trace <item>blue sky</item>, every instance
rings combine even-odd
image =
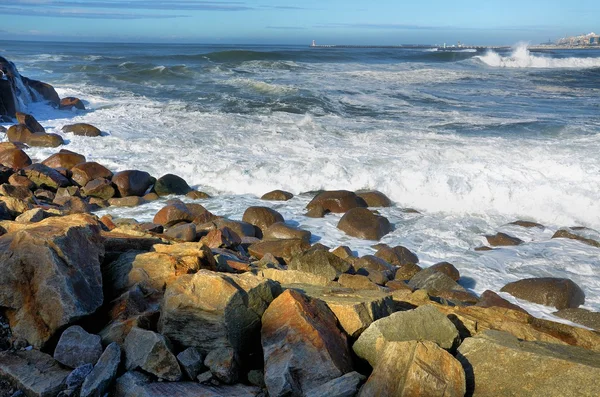
[[[334,0],[326,1],[306,0],[302,1],[242,0],[217,1],[183,0],[166,1],[146,0],[94,0],[90,1],[46,0],[0,0],[0,38],[9,39],[40,40],[143,42],[177,42],[259,44],[307,44],[313,39],[322,44],[396,44],[411,43],[434,44],[460,41],[471,44],[512,44],[519,41],[541,42],[560,37],[600,30],[600,0],[583,0],[572,2],[561,0],[449,1],[445,0],[395,1]]]

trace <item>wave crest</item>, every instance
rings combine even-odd
[[[488,51],[485,55],[475,57],[488,66],[506,68],[600,68],[600,57],[592,57],[580,58],[576,57],[564,58],[554,58],[532,55],[526,44],[519,44],[513,51],[511,55],[507,57],[502,56],[492,50]]]

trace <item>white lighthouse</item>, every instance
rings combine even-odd
[[[317,41],[313,40],[312,41],[311,47],[316,47],[316,42]]]

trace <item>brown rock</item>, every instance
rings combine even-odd
[[[359,191],[355,193],[367,203],[368,207],[390,207],[392,204],[391,200],[384,194],[378,191]]]
[[[495,235],[487,235],[485,236],[488,242],[491,246],[515,246],[519,245],[523,243],[523,241],[515,237],[510,236],[504,233],[498,233]]]
[[[18,123],[26,126],[31,132],[36,133],[45,133],[46,131],[32,115],[27,114],[19,112],[16,112],[16,116]]]
[[[335,315],[331,311],[322,301],[309,298],[296,291],[288,290],[273,301],[262,317],[262,344],[264,353],[265,381],[270,396],[302,395],[312,389],[352,371],[351,358],[346,339],[337,327]]]
[[[169,227],[164,233],[164,235],[172,239],[185,242],[192,242],[196,241],[196,237],[197,233],[195,224],[191,223],[182,223]]]
[[[313,274],[325,277],[331,281],[336,280],[342,273],[354,273],[354,269],[350,263],[341,259],[332,253],[326,250],[310,250],[296,254],[289,262],[287,262],[289,270],[295,270]]]
[[[293,194],[285,191],[279,190],[275,190],[265,194],[261,197],[262,200],[277,201],[287,201],[293,198]]]
[[[64,110],[71,110],[74,108],[81,110],[85,110],[85,106],[82,101],[78,98],[72,97],[65,97],[60,100],[59,109]]]
[[[339,191],[325,191],[316,195],[306,208],[310,211],[314,208],[320,207],[327,212],[340,213],[344,213],[351,209],[359,207],[367,207],[367,203],[353,192],[341,190]]]
[[[0,378],[9,382],[25,393],[21,395],[38,397],[56,396],[64,389],[65,381],[70,372],[62,368],[51,356],[36,350],[29,351],[4,352],[0,353]],[[11,392],[2,395],[10,396]],[[0,381],[0,388],[4,384]],[[8,390],[0,390],[3,392]]]
[[[15,186],[7,184],[2,184],[0,187],[0,196],[13,197],[21,200],[25,200],[29,199],[33,197],[31,190],[26,187],[20,186]]]
[[[24,169],[25,175],[34,183],[37,188],[49,189],[55,191],[59,188],[69,186],[70,184],[69,180],[57,171],[49,167],[39,163],[36,163],[29,166]]]
[[[108,200],[112,198],[116,193],[114,188],[111,182],[106,179],[102,178],[98,178],[87,183],[84,188],[83,191],[86,196],[99,198],[104,200]]]
[[[447,305],[449,303],[453,305],[474,305],[478,303],[479,299],[474,295],[466,291],[448,290],[444,291],[441,291],[436,294],[438,298],[441,298],[446,301]]]
[[[190,211],[184,203],[178,201],[174,201],[161,209],[155,216],[153,220],[153,223],[162,225],[166,227],[179,223],[184,222],[192,222],[195,218],[194,214]]]
[[[450,263],[446,262],[441,262],[428,267],[429,271],[435,271],[440,272],[445,274],[455,281],[459,281],[460,277],[460,274],[456,267]]]
[[[108,200],[109,206],[122,207],[136,207],[147,203],[147,201],[141,197],[133,196],[118,198],[112,198]]]
[[[120,171],[112,177],[112,182],[116,185],[121,197],[134,196],[143,196],[155,180],[147,172],[135,170]]]
[[[76,123],[78,124],[66,125],[62,127],[62,131],[66,133],[72,133],[77,136],[97,137],[101,135],[101,131],[96,127],[92,125],[84,123]]]
[[[284,219],[282,215],[278,212],[270,208],[266,207],[262,207],[254,206],[246,209],[243,216],[242,220],[253,225],[258,228],[257,233],[257,237],[261,238],[263,233],[267,230],[267,228],[275,223],[279,222],[283,223]]]
[[[13,174],[9,177],[8,182],[13,186],[20,187],[24,187],[30,190],[34,189],[35,188],[35,184],[30,180],[26,177],[21,175],[15,174]]]
[[[390,264],[398,266],[402,266],[408,264],[415,264],[419,262],[418,257],[412,252],[408,249],[402,246],[397,246],[392,248],[386,246],[378,249],[378,250],[374,255],[383,259]]]
[[[281,222],[276,222],[269,226],[263,233],[263,239],[266,240],[296,239],[301,239],[309,243],[312,234],[308,231],[293,227]]]
[[[191,191],[186,194],[186,197],[196,200],[199,199],[208,199],[212,197],[208,194],[204,192],[200,191]]]
[[[63,168],[70,169],[77,165],[77,164],[84,163],[86,160],[85,156],[66,150],[62,149],[59,153],[54,154],[41,163],[52,168]]]
[[[600,331],[600,312],[595,312],[580,308],[571,308],[567,309],[563,309],[552,314],[556,316],[587,327],[595,330]]]
[[[345,246],[340,246],[338,247],[332,251],[333,254],[341,258],[342,259],[347,260],[350,258],[355,258],[355,257],[352,251],[349,247]]]
[[[309,209],[305,215],[306,216],[312,218],[323,218],[326,214],[330,212],[322,207],[321,205],[314,205]]]
[[[600,242],[592,239],[587,238],[563,229],[564,230],[559,230],[552,236],[553,240],[555,238],[564,238],[576,240],[592,246],[600,248]]]
[[[482,294],[479,302],[475,305],[482,307],[499,307],[519,311],[524,313],[528,313],[524,309],[519,306],[514,304],[503,298],[494,292],[489,290],[485,290]]]
[[[398,280],[407,281],[409,280],[422,270],[423,269],[419,266],[415,264],[407,263],[407,264],[400,266],[397,270],[395,274],[395,279]]]
[[[83,187],[89,182],[95,179],[101,178],[108,179],[112,179],[113,175],[111,171],[96,162],[86,162],[75,165],[71,168],[72,174],[72,178],[78,185]]]
[[[337,282],[344,287],[349,288],[356,290],[379,290],[382,288],[367,278],[369,277],[362,275],[341,274]]]
[[[59,197],[54,199],[53,204],[61,206],[62,210],[70,214],[87,213],[91,212],[94,208],[86,201],[79,197]]]
[[[342,217],[337,226],[341,230],[347,234],[354,237],[370,240],[379,240],[385,235],[392,231],[392,227],[389,221],[385,217],[373,214],[370,210],[363,208],[352,208]]]
[[[257,259],[261,259],[265,254],[270,253],[278,259],[288,263],[294,255],[310,249],[310,244],[303,240],[299,239],[289,239],[287,240],[266,241],[253,244],[248,247],[248,252]]]
[[[518,298],[532,302],[548,306],[553,306],[558,309],[575,308],[585,303],[585,295],[579,286],[569,279],[553,278],[532,278],[517,281],[506,285],[500,291],[506,292]]]
[[[514,225],[526,228],[545,228],[544,226],[538,223],[532,222],[531,221],[517,220],[517,221],[509,223],[510,225]]]
[[[21,149],[10,149],[8,150],[0,151],[0,163],[8,167],[15,169],[19,169],[24,168],[32,164],[30,157]]]
[[[412,288],[407,284],[403,281],[399,280],[390,280],[384,285],[388,288],[393,291],[398,291],[403,290],[412,291]]]
[[[209,247],[212,248],[221,248],[223,247],[232,248],[236,247],[241,244],[241,238],[232,230],[227,227],[223,227],[225,228],[211,230],[208,234],[200,240]]]

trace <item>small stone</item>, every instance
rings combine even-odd
[[[504,233],[498,233],[495,235],[487,235],[485,236],[488,242],[491,246],[515,246],[519,245],[523,243],[523,241],[515,237],[510,236]]]
[[[84,329],[79,326],[71,326],[63,332],[56,347],[54,354],[54,358],[62,364],[71,368],[76,368],[85,364],[90,364],[95,365],[102,353],[102,348],[100,336],[87,333]]]
[[[265,388],[266,386],[264,380],[264,372],[260,370],[251,370],[250,372],[249,370],[247,377],[250,384],[261,388]]]
[[[90,374],[94,367],[93,364],[88,363],[78,367],[72,371],[66,379],[66,383],[67,389],[78,389],[83,383],[88,375]]]
[[[197,376],[197,381],[202,384],[206,384],[210,382],[213,378],[213,375],[211,371],[205,371]]]

